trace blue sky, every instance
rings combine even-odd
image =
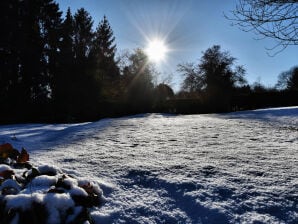
[[[202,55],[202,52],[214,45],[221,45],[223,50],[228,50],[232,56],[236,57],[238,65],[244,65],[247,71],[246,78],[250,84],[256,81],[259,81],[266,86],[272,86],[276,83],[278,74],[289,69],[293,66],[298,65],[298,51],[297,46],[291,46],[273,57],[268,56],[268,53],[275,53],[265,49],[274,47],[276,43],[272,40],[268,39],[256,40],[257,36],[252,32],[248,33],[242,31],[237,27],[231,26],[231,22],[224,18],[224,13],[228,14],[235,7],[236,1],[234,0],[225,1],[219,0],[58,0],[61,10],[65,12],[69,6],[73,14],[79,8],[83,7],[90,13],[94,20],[95,27],[105,14],[106,15],[114,32],[118,51],[120,52],[126,49],[145,48],[146,44],[148,38],[165,38],[167,44],[171,51],[169,51],[165,62],[157,66],[159,71],[162,73],[160,80],[172,74],[171,86],[177,91],[183,78],[177,71],[177,64],[185,62],[198,62]]]

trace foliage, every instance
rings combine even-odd
[[[244,78],[245,71],[242,66],[236,66],[236,68],[233,68],[236,59],[230,55],[230,53],[226,51],[222,52],[219,45],[215,45],[204,52],[199,64],[195,65],[192,63],[184,64],[180,64],[178,71],[182,72],[185,77],[183,84],[183,89],[192,92],[197,92],[204,91],[211,94],[217,91],[229,91],[237,86],[242,85],[246,82]]]
[[[103,87],[102,95],[103,93],[103,98],[108,99],[117,99],[119,96],[118,90],[119,85],[120,73],[118,63],[115,58],[116,50],[115,38],[113,34],[113,31],[105,15],[103,19],[98,25],[95,34],[93,42],[93,46],[92,53],[94,57],[94,63],[96,67],[96,73],[97,77],[101,80]]]
[[[129,55],[129,61],[127,66],[123,70],[123,74],[122,81],[124,88],[125,101],[130,105],[132,112],[141,112],[150,111],[152,103],[153,97],[153,92],[154,88],[153,79],[155,75],[155,70],[149,62],[147,57],[144,52],[140,49],[136,49],[133,53]]]
[[[119,69],[115,60],[116,49],[116,45],[114,44],[115,38],[112,30],[106,16],[104,16],[103,20],[100,22],[96,30],[95,35],[93,50],[100,70],[106,70],[104,71],[103,71],[107,77],[103,77],[103,79],[109,78],[111,79],[119,76]]]
[[[185,78],[182,85],[182,89],[185,91],[190,92],[200,92],[204,89],[205,85],[204,81],[202,76],[198,75],[201,72],[197,69],[199,68],[193,63],[185,63],[187,64],[182,64],[178,65],[178,71],[182,73],[182,74]]]
[[[45,105],[48,102],[50,93],[49,84],[50,78],[54,71],[53,66],[57,60],[57,49],[59,37],[58,34],[61,13],[56,3],[52,0],[42,1],[35,0],[17,1],[11,1],[5,0],[1,2],[1,19],[4,31],[1,35],[1,48],[0,55],[2,62],[0,69],[1,90],[1,101],[6,104],[10,111],[15,111],[17,106],[23,109],[23,113],[33,113],[39,110],[38,108]]]
[[[228,107],[230,98],[232,94],[237,87],[242,85],[246,83],[244,77],[245,71],[242,66],[238,66],[234,67],[235,61],[236,59],[230,55],[230,53],[226,51],[221,51],[220,45],[215,45],[204,52],[199,64],[198,65],[190,64],[179,65],[179,71],[183,73],[185,77],[183,84],[183,89],[190,92],[196,92],[201,94],[209,104],[213,104],[216,111],[217,110],[225,110],[226,107]]]
[[[276,86],[279,89],[283,89],[287,90],[298,91],[298,67],[296,66],[287,71],[283,72],[278,76],[278,80]]]
[[[192,63],[178,65],[178,69],[185,77],[181,92],[175,95],[170,86],[163,84],[157,85],[155,81],[158,74],[142,50],[137,48],[133,53],[127,52],[118,58],[114,58],[117,52],[113,31],[105,15],[94,31],[92,17],[84,8],[78,9],[73,15],[69,7],[64,18],[58,4],[53,0],[25,0],[21,1],[11,0],[2,0],[0,4],[0,16],[3,33],[0,37],[0,103],[5,109],[0,110],[0,122],[74,122],[99,119],[100,117],[125,115],[130,113],[175,111],[175,104],[180,105],[179,108],[189,108],[183,100],[190,99],[188,104],[200,109],[190,111],[225,111],[230,110],[230,101],[236,95],[246,95],[252,92],[263,92],[268,90],[256,87],[251,88],[244,88],[245,81],[244,77],[245,71],[243,67],[235,65],[236,59],[216,45],[206,50],[198,64]],[[293,71],[280,75],[278,87],[293,91],[297,89],[297,72]],[[193,99],[197,99],[200,103],[193,103]]]
[[[57,63],[57,69],[56,73],[52,75],[52,77],[50,85],[52,93],[51,95],[56,114],[64,115],[69,114],[71,109],[72,89],[70,86],[72,86],[72,76],[75,69],[74,68],[75,61],[74,58],[74,19],[71,12],[70,8],[68,8],[65,18],[61,25],[61,34],[60,32],[61,39],[59,47],[59,52],[58,57],[59,59]]]

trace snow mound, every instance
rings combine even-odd
[[[9,158],[9,153],[12,152],[12,146],[8,144],[0,145],[0,153],[6,150],[6,154],[3,153],[1,158],[5,164],[0,164],[0,223],[46,223],[50,224],[61,223],[80,223],[91,222],[88,208],[95,206],[99,206],[103,199],[103,195],[102,191],[96,183],[85,180],[78,180],[73,176],[63,173],[58,167],[46,165],[42,165],[34,167],[26,161],[18,162],[20,156],[15,160]]]

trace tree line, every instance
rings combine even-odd
[[[261,85],[249,86],[245,79],[245,68],[235,64],[236,60],[228,51],[222,51],[221,47],[217,45],[211,47],[205,51],[199,63],[180,64],[177,69],[185,78],[180,92],[175,94],[169,85],[163,83],[157,85],[154,80],[157,73],[145,54],[140,48],[116,58],[117,48],[113,31],[105,15],[94,30],[94,22],[90,14],[83,8],[79,9],[73,14],[69,8],[64,16],[55,0],[1,0],[0,5],[0,19],[3,31],[0,37],[0,97],[1,111],[0,122],[75,122],[98,119],[102,117],[151,112],[193,113],[204,112],[220,112],[266,106],[263,102],[254,105],[255,101],[261,99],[260,94],[263,94],[264,101],[268,102],[268,98],[282,100],[285,91],[290,92],[284,97],[297,99],[297,66],[281,74],[275,91],[269,90]],[[294,100],[288,102],[289,106],[298,102]]]
[[[77,10],[73,15],[69,8],[63,18],[58,4],[52,0],[4,0],[0,2],[2,32],[0,39],[0,87],[1,121],[19,122],[24,121],[74,121],[93,120],[105,116],[115,116],[132,113],[146,112],[150,110],[158,93],[163,94],[165,86],[155,86],[153,78],[155,71],[145,55],[139,48],[128,54],[126,58],[122,59],[124,66],[120,66],[119,60],[115,58],[116,46],[113,31],[105,15],[93,31],[93,20],[89,13],[83,8]]]
[[[192,113],[227,112],[236,110],[253,109],[265,107],[290,106],[298,105],[298,66],[295,66],[289,70],[281,73],[278,77],[277,84],[273,87],[267,87],[258,82],[249,85],[245,78],[245,68],[236,64],[236,59],[227,51],[222,50],[219,45],[214,45],[203,52],[202,56],[198,63],[192,63],[180,64],[178,69],[184,76],[184,80],[182,85],[182,89],[176,96],[175,103],[176,111],[182,113]]]

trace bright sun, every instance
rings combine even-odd
[[[146,53],[150,61],[154,62],[158,62],[157,63],[162,61],[165,60],[166,53],[168,52],[168,48],[167,47],[163,41],[159,39],[156,39],[149,41],[147,48],[145,49],[145,53]]]

